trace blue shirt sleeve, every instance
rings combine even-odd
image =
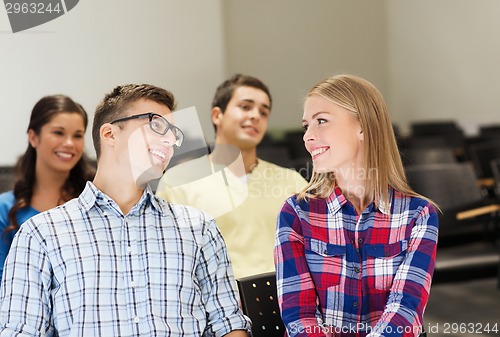
[[[10,224],[8,216],[10,210],[15,203],[15,199],[13,191],[8,191],[0,194],[0,280],[1,282],[5,261],[7,256],[14,237],[17,231],[10,231],[4,233],[4,231]],[[33,216],[39,213],[38,211],[31,207],[26,208],[22,209],[15,215],[17,220],[20,225]]]

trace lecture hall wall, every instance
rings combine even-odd
[[[237,72],[259,76],[270,86],[274,101],[269,127],[274,134],[299,127],[302,114],[302,99],[309,88],[325,77],[340,73],[352,73],[366,78],[378,87],[386,99],[394,122],[405,132],[412,121],[430,119],[455,119],[470,134],[474,134],[480,124],[500,123],[500,66],[500,22],[498,18],[500,3],[496,0],[406,0],[317,0],[313,1],[293,0],[144,0],[81,0],[73,10],[50,22],[23,32],[12,34],[5,9],[0,9],[0,141],[1,147],[0,165],[12,165],[27,146],[26,131],[31,109],[36,101],[44,95],[62,93],[70,96],[83,105],[91,117],[99,100],[116,85],[127,83],[149,83],[165,87],[175,93],[179,108],[195,106],[207,141],[213,140],[213,130],[209,117],[210,102],[216,86],[227,77]],[[95,157],[89,129],[86,147],[90,156]]]

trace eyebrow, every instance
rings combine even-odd
[[[318,115],[323,114],[331,114],[331,113],[324,111],[320,111],[314,114],[313,115],[311,118],[312,119],[316,118]],[[307,122],[305,119],[302,119],[302,123]]]
[[[52,129],[58,129],[65,130],[67,129],[63,126],[58,125],[54,125],[53,124]],[[83,129],[78,129],[74,131],[77,132],[83,132],[84,134],[85,130]]]
[[[256,103],[254,100],[250,99],[241,99],[241,101],[248,102],[253,104],[257,104]],[[263,107],[269,110],[270,110],[270,107],[266,104],[261,104]]]

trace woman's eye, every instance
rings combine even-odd
[[[61,136],[65,134],[61,131],[53,131],[53,134]]]
[[[241,108],[242,109],[246,111],[250,110],[252,108],[248,105],[242,105],[240,106]]]
[[[319,118],[318,120],[317,118],[318,124],[322,124],[326,122],[326,120],[321,118]]]
[[[302,128],[304,132],[306,132],[308,128],[308,125],[302,125]]]

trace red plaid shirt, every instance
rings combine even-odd
[[[389,207],[379,209],[372,203],[360,215],[337,187],[328,199],[313,199],[297,201],[296,196],[289,198],[283,206],[278,219],[275,253],[279,306],[289,336],[417,336],[421,331],[422,317],[428,298],[435,261],[438,230],[438,218],[435,210],[429,202],[420,198],[410,197],[389,188]]]

